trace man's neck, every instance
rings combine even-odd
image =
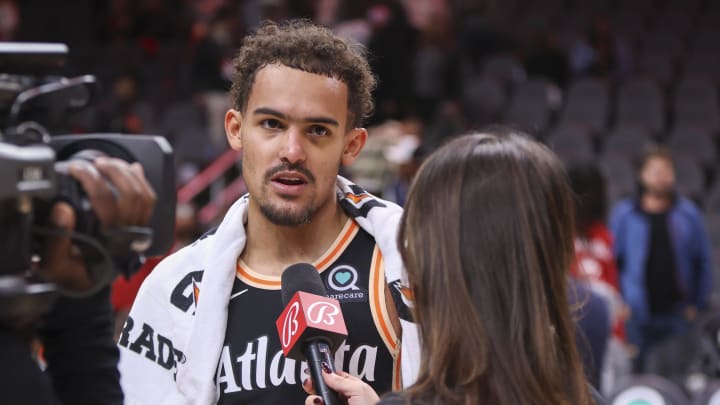
[[[667,195],[660,195],[653,193],[644,193],[641,198],[641,205],[643,210],[648,213],[655,214],[665,212],[670,208],[672,201],[671,196]]]
[[[279,226],[269,221],[251,200],[248,212],[248,221],[246,227],[247,241],[241,256],[242,260],[254,271],[267,276],[280,276],[283,270],[290,265],[300,262],[307,262],[311,263],[318,259],[330,246],[342,229],[348,218],[334,199],[331,206],[317,212],[310,223],[297,226]]]

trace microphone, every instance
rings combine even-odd
[[[281,277],[281,296],[284,308],[276,323],[284,356],[300,361],[307,360],[314,388],[326,405],[340,405],[338,394],[327,386],[322,376],[322,365],[324,361],[334,373],[333,354],[347,336],[347,330],[340,306],[337,300],[326,297],[326,291],[318,272],[313,265],[306,263],[297,263],[285,269]]]

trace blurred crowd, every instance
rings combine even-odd
[[[186,184],[227,150],[222,117],[230,104],[227,94],[233,56],[244,36],[266,19],[309,18],[365,45],[379,83],[374,94],[376,109],[369,123],[369,141],[357,162],[343,173],[370,191],[403,205],[411,180],[425,156],[449,138],[490,123],[502,122],[526,129],[553,148],[565,162],[578,198],[577,263],[570,277],[589,287],[586,323],[590,375],[606,394],[618,388],[631,374],[650,373],[671,379],[686,392],[698,391],[696,375],[717,376],[691,362],[710,355],[699,351],[681,361],[662,357],[688,346],[688,339],[701,341],[717,331],[712,321],[720,300],[713,270],[720,269],[720,167],[717,162],[720,125],[720,30],[720,3],[707,0],[503,0],[78,0],[70,2],[0,0],[0,41],[66,42],[71,49],[66,75],[95,74],[103,86],[98,101],[88,110],[71,118],[64,132],[110,132],[162,134],[175,146],[178,186]],[[199,219],[196,212],[212,198],[205,194],[178,207],[178,247],[190,242],[213,223]],[[130,305],[131,297],[117,300],[116,306]]]

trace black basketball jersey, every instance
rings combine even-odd
[[[314,264],[319,271],[329,296],[340,301],[348,332],[347,338],[335,354],[335,368],[361,377],[380,394],[400,388],[399,343],[389,318],[386,306],[386,284],[382,256],[373,238],[350,219],[329,249]],[[240,259],[230,299],[225,339],[218,366],[216,380],[220,393],[219,404],[303,404],[307,395],[300,385],[308,375],[302,374],[307,364],[283,357],[275,322],[282,310],[280,277],[268,277],[254,272]]]

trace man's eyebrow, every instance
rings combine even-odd
[[[287,119],[286,115],[276,110],[266,107],[259,107],[253,111],[253,114],[270,115],[278,117],[278,118]]]
[[[339,122],[334,119],[327,117],[309,117],[302,120],[309,123],[320,123],[330,125],[332,126],[339,127]]]
[[[303,122],[312,123],[320,123],[334,126],[339,128],[339,122],[333,118],[327,117],[309,117],[302,119]],[[275,116],[284,120],[288,119],[287,115],[279,111],[266,107],[259,107],[254,110],[252,114],[259,114]]]

